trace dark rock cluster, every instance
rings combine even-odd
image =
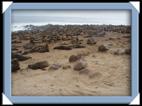
[[[40,53],[51,52],[49,51],[53,49],[60,50],[68,50],[86,48],[86,46],[88,46],[98,44],[96,38],[98,37],[102,37],[107,36],[107,32],[113,32],[124,33],[126,34],[131,32],[131,28],[130,26],[120,25],[114,26],[116,25],[52,25],[48,24],[50,25],[41,26],[37,26],[29,25],[25,26],[25,30],[21,31],[12,32],[12,63],[11,61],[12,67],[12,72],[17,72],[15,71],[20,70],[20,66],[19,62],[21,61],[25,61],[32,58],[32,57],[26,55],[35,52]],[[86,66],[85,62],[80,61],[83,55],[89,55],[87,54],[84,54],[80,55],[71,55],[69,58],[69,63],[72,63],[77,62],[73,68],[75,70],[81,70],[85,68]],[[46,61],[40,61],[42,62],[38,62],[28,65],[28,68],[33,69],[43,69],[49,66],[48,62]],[[109,50],[110,45],[101,45],[97,48],[99,52],[105,52]],[[58,70],[61,66],[58,64],[52,64],[49,69],[54,70]],[[124,51],[123,49],[123,54],[131,54],[131,50],[129,49],[125,49]],[[118,50],[113,53],[117,55],[121,54],[121,50]],[[63,69],[66,69],[71,68],[70,66],[64,66]],[[130,36],[125,35],[122,37],[126,39],[130,37]],[[82,73],[87,72],[87,71],[83,70]],[[111,38],[107,40],[113,40],[113,38]],[[51,47],[49,46],[52,45]]]

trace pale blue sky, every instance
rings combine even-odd
[[[16,11],[12,11],[12,24],[33,24],[40,24],[38,23],[47,24],[106,24],[121,25],[130,25],[131,23],[130,14],[131,16],[130,11],[122,10],[121,11],[115,10],[14,10]]]

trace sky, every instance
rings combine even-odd
[[[115,10],[95,10],[16,10],[12,11],[12,16],[11,20],[12,24],[26,24],[30,23],[37,24],[104,24],[123,25],[130,25],[130,11],[122,10],[121,11]]]

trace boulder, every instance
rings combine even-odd
[[[39,52],[40,53],[49,52],[49,48],[47,44],[43,44],[45,45],[36,45],[29,51],[32,52]]]
[[[17,59],[12,59],[12,72],[16,72],[20,69],[20,65]]]
[[[98,47],[98,51],[103,52],[104,52],[108,51],[108,47],[105,45],[101,45]]]
[[[79,44],[75,44],[74,43],[73,48],[85,48],[86,46]]]
[[[113,53],[115,55],[121,55],[125,54],[125,49],[121,48],[118,48],[114,50]]]
[[[87,67],[87,63],[84,61],[80,61],[76,63],[73,68],[75,71],[79,71],[86,68]]]
[[[72,63],[72,62],[76,62],[76,61],[81,59],[81,55],[71,55],[69,58],[69,62]]]
[[[28,68],[35,70],[38,69],[43,69],[49,66],[49,63],[46,61],[42,61],[38,62],[28,65]]]
[[[118,48],[114,50],[113,54],[116,55],[120,55],[127,54],[127,55],[131,54],[131,49],[129,48]]]
[[[54,49],[65,50],[72,50],[72,47],[70,46],[66,46],[60,45],[62,46],[58,46],[54,47]]]
[[[12,58],[15,58],[19,61],[24,61],[32,58],[28,56],[24,56],[20,53],[12,53]]]
[[[22,46],[24,47],[22,48],[27,49],[31,49],[35,46],[34,45],[33,43],[28,43]]]
[[[130,55],[131,53],[131,49],[130,48],[126,48],[125,50],[125,54],[126,54]]]

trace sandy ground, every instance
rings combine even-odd
[[[130,75],[130,55],[115,55],[111,53],[111,50],[105,53],[101,53],[97,51],[98,45],[102,44],[111,43],[113,44],[112,48],[126,47],[130,46],[130,42],[127,42],[131,39],[121,37],[116,33],[108,33],[108,37],[98,37],[97,44],[92,46],[87,46],[86,48],[69,50],[70,51],[62,50],[50,50],[50,52],[44,53],[32,53],[27,55],[32,57],[33,58],[28,60],[20,62],[20,66],[23,70],[16,73],[12,73],[12,95],[30,96],[34,95],[39,96],[45,95],[56,96],[126,96],[131,95],[130,92],[131,91],[130,84],[131,80]],[[88,69],[91,70],[91,74],[79,74],[79,72],[73,70],[73,64],[68,62],[69,56],[80,53],[84,53],[88,54],[84,58],[88,65],[87,66]],[[37,61],[42,61],[44,60],[48,61],[50,65],[51,64],[57,63],[62,65],[63,66],[68,64],[72,67],[66,70],[61,67],[59,70],[48,70],[49,66],[44,70],[34,70],[30,69],[26,70],[27,65],[33,63]],[[112,36],[112,34],[115,39],[111,40],[107,39]],[[116,39],[119,38],[121,39]]]

